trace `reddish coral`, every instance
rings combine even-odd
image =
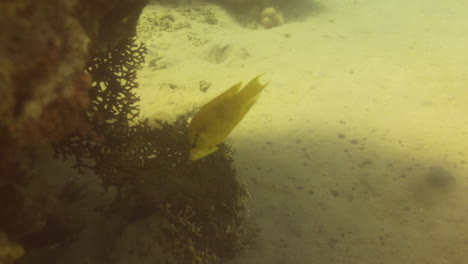
[[[11,133],[13,137],[19,145],[29,145],[27,146],[58,142],[65,137],[76,133],[81,136],[86,137],[90,135],[92,128],[86,117],[86,112],[91,104],[87,94],[87,91],[91,85],[91,79],[89,75],[82,73],[75,79],[71,95],[67,96],[61,95],[57,97],[42,108],[42,112],[37,119],[29,118],[11,126]]]
[[[32,99],[35,94],[31,92],[38,88],[32,88],[36,87],[53,76],[63,59],[63,48],[61,42],[57,39],[50,39],[43,49],[34,49],[34,56],[31,57],[31,62],[28,64],[18,65],[15,70],[11,73],[12,87],[14,87],[14,96],[16,100],[16,104],[13,113],[16,117],[20,115],[25,103]]]

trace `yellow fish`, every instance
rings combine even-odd
[[[261,91],[270,83],[262,84],[259,82],[260,74],[249,82],[248,84],[241,89],[242,81],[236,84],[206,104],[195,114],[188,127],[188,141],[190,145],[190,160],[194,161],[204,157],[218,150],[217,145],[221,144],[224,140],[242,119],[253,105],[258,99]]]

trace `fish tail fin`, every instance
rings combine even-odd
[[[241,101],[246,102],[248,102],[253,105],[259,97],[260,93],[269,83],[269,80],[267,83],[263,84],[260,83],[259,78],[265,73],[262,73],[250,81],[238,94],[241,99],[242,97]]]
[[[231,87],[227,90],[215,98],[213,101],[222,101],[227,99],[228,98],[235,96],[239,91],[242,86],[242,82],[239,82]]]

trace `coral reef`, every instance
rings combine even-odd
[[[90,78],[83,70],[88,50],[89,39],[86,35],[77,18],[70,15],[74,7],[71,1],[50,1],[40,4],[33,1],[2,1],[0,5],[0,32],[2,39],[0,46],[0,166],[0,178],[0,232],[2,236],[0,246],[1,260],[7,262],[13,261],[28,252],[28,248],[35,245],[35,240],[31,238],[45,228],[56,215],[59,206],[54,197],[48,197],[39,177],[31,177],[35,149],[60,140],[70,133],[86,134],[89,129],[86,119],[80,115],[86,109],[88,101],[86,93],[90,83]]]
[[[92,82],[84,67],[90,56],[98,50],[107,49],[115,45],[115,41],[125,36],[123,32],[135,30],[135,24],[142,7],[146,4],[147,0],[128,0],[114,1],[110,4],[105,1],[46,0],[42,1],[19,0],[0,2],[0,32],[2,39],[0,46],[0,154],[0,232],[0,263],[8,263],[14,261],[37,246],[44,247],[62,242],[80,229],[76,223],[66,218],[71,215],[76,216],[76,212],[69,212],[61,201],[56,198],[44,181],[49,175],[34,175],[36,157],[36,151],[53,143],[59,142],[70,135],[77,134],[83,137],[92,137],[92,128],[85,115],[91,105],[87,94]],[[99,39],[103,35],[98,31],[107,31],[106,41]],[[102,20],[94,14],[106,14],[106,20]],[[109,27],[116,30],[111,33],[105,29]]]
[[[132,90],[138,86],[135,81],[136,75],[136,70],[143,61],[146,48],[142,45],[135,45],[133,39],[129,38],[119,43],[114,49],[101,55],[95,56],[87,66],[87,72],[93,77],[93,83],[89,91],[91,102],[90,110],[86,114],[87,120],[92,127],[91,136],[83,136],[77,133],[68,137],[55,146],[56,154],[65,157],[72,152],[76,160],[76,168],[80,171],[84,168],[94,168],[98,174],[98,168],[103,166],[99,163],[109,159],[106,156],[116,154],[122,158],[129,159],[132,158],[120,156],[126,150],[121,148],[135,147],[136,150],[140,146],[125,146],[124,140],[138,129],[130,127],[130,122],[134,121],[139,112],[138,107],[134,104],[139,100]]]
[[[149,122],[138,120],[138,99],[134,91],[137,87],[136,72],[144,61],[145,45],[136,43],[133,37],[138,17],[147,0],[89,1],[57,0],[32,1],[20,0],[0,3],[0,31],[5,40],[0,46],[0,168],[4,172],[0,176],[0,262],[11,263],[22,257],[21,263],[54,263],[58,254],[65,251],[85,228],[79,209],[72,206],[79,195],[81,187],[62,185],[63,191],[52,191],[48,181],[67,176],[54,171],[38,173],[40,149],[53,146],[57,157],[74,158],[74,167],[81,172],[94,173],[106,188],[116,189],[116,200],[102,210],[113,219],[123,219],[109,237],[107,248],[116,248],[118,239],[129,226],[155,218],[158,239],[154,244],[161,249],[159,258],[175,263],[215,263],[233,256],[244,249],[247,244],[244,238],[249,238],[245,221],[248,212],[244,203],[248,196],[245,186],[237,181],[227,147],[223,146],[219,152],[196,164],[189,162],[186,141],[187,122],[183,117],[175,124],[162,124],[157,128],[149,126]],[[159,22],[158,27],[173,26],[169,15]],[[211,12],[205,12],[206,23],[216,23],[216,18]],[[107,261],[112,258],[105,251],[101,253]]]
[[[311,15],[314,12],[320,10],[321,6],[312,0],[259,0],[255,1],[245,0],[212,0],[212,2],[216,2],[225,7],[232,13],[242,25],[251,28],[257,28],[259,25],[267,29],[284,24],[286,21],[299,20]]]
[[[195,164],[188,161],[188,147],[186,143],[187,120],[181,117],[175,124],[160,123],[158,128],[150,127],[147,121],[137,121],[138,109],[136,105],[138,99],[132,92],[135,86],[136,69],[143,60],[144,46],[136,46],[130,38],[104,56],[96,57],[90,64],[88,70],[94,81],[90,91],[92,106],[88,114],[88,118],[93,127],[94,138],[74,135],[55,145],[57,154],[66,157],[74,156],[77,170],[85,170],[90,169],[100,177],[104,187],[117,187],[117,197],[107,210],[108,214],[114,217],[123,217],[125,223],[133,223],[149,217],[158,216],[163,219],[160,227],[165,238],[164,257],[178,261],[174,263],[186,263],[188,258],[196,263],[215,263],[215,260],[228,258],[243,250],[246,244],[243,240],[247,210],[244,202],[248,196],[245,187],[235,179],[235,173],[226,147],[202,163]]]
[[[267,29],[278,26],[284,24],[284,20],[283,15],[274,8],[272,7],[268,7],[263,9],[260,15],[260,21],[263,26]]]
[[[10,1],[0,4],[0,21],[2,25],[0,29],[4,40],[0,46],[0,51],[2,58],[0,71],[2,101],[0,113],[1,125],[8,134],[25,133],[26,138],[38,124],[32,124],[31,120],[48,118],[44,116],[39,117],[47,105],[51,105],[49,109],[55,104],[68,99],[74,100],[79,104],[85,104],[85,101],[80,102],[71,97],[86,90],[89,78],[82,72],[88,51],[87,46],[89,40],[76,18],[65,15],[71,11],[70,5],[63,1],[49,1],[52,7],[34,4],[29,1]],[[14,126],[14,132],[6,131]],[[72,109],[72,116],[78,110]],[[48,133],[42,133],[43,137]],[[42,135],[33,135],[39,137]]]
[[[292,21],[301,20],[322,9],[322,6],[313,0],[258,0],[254,1],[250,0],[208,0],[226,9],[239,23],[245,27],[255,29],[260,27],[267,29],[282,25],[287,21]],[[143,15],[142,23],[138,25],[138,36],[143,39],[147,39],[152,35],[148,32],[162,32],[160,31],[172,32],[187,28],[192,28],[191,21],[197,20],[212,25],[218,25],[219,22],[215,12],[202,1],[194,1],[180,0],[176,1],[160,0],[153,0],[149,3],[155,4],[159,7],[168,7],[163,11],[156,9],[149,11],[147,15]]]

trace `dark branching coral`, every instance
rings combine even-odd
[[[232,166],[232,160],[228,157],[229,149],[223,145],[219,151],[209,156],[201,163],[188,163],[187,148],[185,140],[186,122],[181,118],[175,125],[162,124],[162,129],[152,129],[153,133],[146,134],[145,138],[157,152],[155,156],[146,160],[144,165],[138,169],[134,168],[128,168],[121,173],[129,173],[133,179],[125,184],[111,208],[109,213],[122,215],[129,222],[134,222],[146,217],[156,214],[161,215],[165,220],[163,228],[169,241],[168,254],[182,261],[176,263],[190,263],[191,260],[201,258],[203,262],[196,261],[193,263],[214,263],[213,260],[230,258],[243,250],[246,245],[244,240],[247,234],[245,222],[248,213],[244,203],[249,196],[244,185],[235,180],[235,171]]]
[[[168,242],[165,246],[168,259],[176,259],[178,263],[215,263],[220,259],[232,257],[246,245],[241,241],[245,233],[244,221],[248,213],[244,203],[248,196],[244,186],[237,181],[227,146],[222,146],[220,151],[208,157],[202,162],[193,163],[188,161],[188,151],[186,141],[187,120],[181,117],[175,124],[160,123],[158,128],[150,127],[146,121],[137,121],[138,111],[137,103],[138,99],[134,93],[136,86],[136,70],[142,62],[145,49],[144,45],[135,45],[133,39],[128,39],[109,52],[92,60],[87,69],[94,81],[89,91],[92,108],[85,114],[93,128],[90,136],[74,135],[55,145],[56,153],[64,157],[74,157],[76,161],[76,168],[82,171],[89,169],[96,173],[102,180],[104,187],[114,186],[118,189],[117,197],[107,211],[110,215],[122,217],[128,223],[133,223],[150,216],[158,215],[163,219],[161,228]]]
[[[146,0],[94,1],[75,1],[51,0],[42,2],[17,0],[0,3],[0,31],[7,40],[0,45],[0,165],[2,172],[0,180],[0,262],[15,260],[24,253],[23,248],[28,252],[40,247],[60,244],[81,230],[81,223],[74,223],[67,217],[79,215],[79,211],[71,213],[56,197],[50,197],[45,184],[34,186],[30,172],[34,150],[38,146],[53,144],[57,155],[67,158],[74,157],[76,169],[93,171],[101,178],[104,186],[116,186],[118,191],[117,198],[106,211],[111,215],[118,216],[130,224],[154,215],[162,219],[160,228],[164,237],[167,258],[177,263],[214,263],[233,256],[245,246],[242,239],[246,232],[244,223],[247,212],[244,202],[248,195],[244,186],[237,181],[226,145],[202,162],[189,163],[185,141],[187,122],[182,117],[175,125],[161,124],[159,128],[150,127],[147,122],[137,121],[138,111],[135,80],[137,69],[143,61],[145,45],[136,45],[132,38],[115,30],[105,30],[114,27],[113,21],[132,32],[132,26]],[[95,58],[89,59],[89,51]]]
[[[126,153],[123,149],[130,147],[127,140],[141,128],[130,123],[138,116],[139,110],[135,103],[139,100],[132,90],[138,86],[135,81],[137,68],[143,62],[146,49],[143,45],[135,45],[132,39],[126,39],[109,52],[95,57],[87,66],[88,72],[94,80],[88,94],[91,99],[91,109],[85,113],[89,122],[93,128],[91,136],[87,137],[77,134],[67,138],[55,146],[56,153],[66,157],[71,154],[75,157],[77,169],[92,168],[100,175],[108,175],[99,172],[100,168],[107,167],[101,164],[113,159],[108,156]],[[128,159],[132,157],[121,157]]]

